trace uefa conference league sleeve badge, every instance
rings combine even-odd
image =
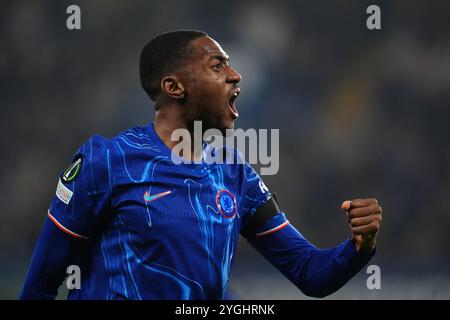
[[[68,184],[74,181],[78,176],[81,171],[82,162],[82,158],[80,154],[71,165],[67,168],[59,179],[56,191],[56,195],[61,201],[67,205],[70,201],[73,195],[73,191],[68,188],[65,184]]]
[[[80,154],[75,160],[65,171],[62,175],[62,180],[66,183],[70,183],[74,181],[80,173],[82,164],[82,157]]]

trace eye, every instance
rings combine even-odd
[[[218,71],[219,70],[223,68],[223,64],[221,63],[215,65],[213,65],[212,68]]]

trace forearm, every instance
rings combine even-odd
[[[297,276],[297,284],[305,294],[315,297],[324,297],[333,293],[342,287],[358,272],[364,267],[373,255],[365,255],[356,252],[355,247],[351,240],[347,239],[337,247],[329,249],[316,249],[312,251],[304,264],[303,272],[293,276]]]
[[[20,299],[53,299],[57,296],[58,289],[66,275],[66,269],[74,260],[78,239],[75,239],[58,229],[51,220],[47,218],[45,222],[34,250],[30,265],[24,285],[20,295]]]
[[[318,249],[305,239],[292,225],[288,226],[272,234],[258,238],[257,237],[249,238],[250,243],[306,295],[316,297],[324,297],[334,292],[340,288],[352,278],[370,259],[374,253],[367,255],[357,253],[354,244],[348,239],[335,248],[327,249]]]

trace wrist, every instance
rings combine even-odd
[[[355,247],[357,253],[363,254],[366,255],[372,255],[376,248],[376,244],[375,241],[365,241],[357,239],[356,239],[354,235],[352,238],[352,241]]]

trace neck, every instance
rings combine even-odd
[[[196,155],[194,151],[194,140],[193,123],[191,123],[184,118],[182,113],[177,105],[167,105],[157,111],[155,116],[154,127],[157,134],[167,147],[172,150],[180,141],[172,141],[171,137],[173,132],[177,129],[184,129],[188,130],[190,134],[191,151],[188,155],[183,154],[182,157],[188,159],[186,160],[195,161],[193,160],[203,157],[201,152]]]

